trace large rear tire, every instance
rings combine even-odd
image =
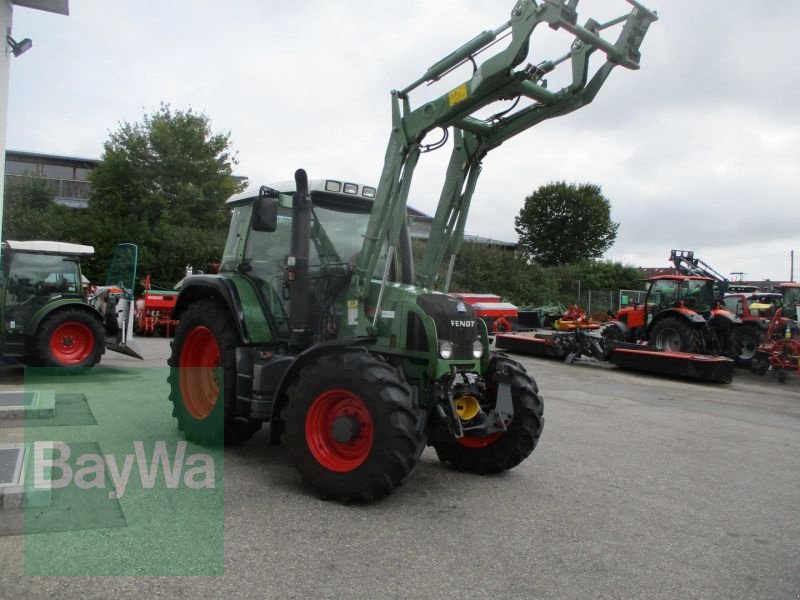
[[[59,367],[75,369],[90,368],[97,364],[105,350],[105,335],[99,317],[95,317],[87,310],[75,308],[65,308],[56,310],[45,318],[37,330],[33,353],[27,362],[34,365],[46,367]]]
[[[230,312],[213,300],[200,300],[190,305],[183,315],[176,329],[169,365],[170,400],[173,405],[173,416],[178,420],[178,429],[183,431],[187,440],[209,446],[239,444],[251,438],[261,427],[261,422],[234,416],[236,385],[236,367],[235,352],[238,341]]]
[[[664,351],[673,352],[700,353],[703,346],[700,328],[678,317],[667,317],[654,325],[650,335],[650,341],[659,349]]]
[[[362,352],[324,355],[304,367],[287,390],[288,402],[282,413],[285,426],[284,442],[288,447],[291,460],[302,476],[324,498],[334,498],[344,502],[359,501],[373,501],[388,495],[413,473],[425,446],[424,413],[414,404],[410,387],[397,370],[375,356]]]
[[[514,416],[505,433],[492,435],[483,438],[467,437],[435,444],[435,449],[440,460],[450,464],[458,470],[484,475],[503,472],[517,466],[533,452],[541,435],[544,423],[543,408],[543,401],[535,381],[519,363],[496,353],[491,359],[487,373],[487,403],[492,404],[496,402],[498,387],[497,377],[503,373],[511,375],[511,390],[514,412]]]

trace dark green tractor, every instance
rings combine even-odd
[[[92,246],[44,241],[5,241],[2,246],[2,278],[0,308],[2,327],[0,331],[0,352],[3,358],[17,360],[33,366],[58,367],[90,367],[99,362],[105,350],[105,330],[100,314],[87,304],[83,288],[79,260],[94,253]]]
[[[420,80],[393,94],[393,127],[378,188],[342,180],[309,180],[301,169],[290,184],[265,186],[230,199],[232,219],[219,274],[194,276],[183,281],[174,314],[180,321],[172,347],[170,382],[174,416],[188,439],[204,444],[241,443],[269,422],[272,443],[284,442],[297,469],[322,495],[346,500],[373,500],[388,494],[412,473],[426,444],[434,447],[440,459],[463,471],[485,474],[501,472],[520,464],[535,449],[543,428],[543,403],[536,383],[520,364],[491,350],[486,328],[470,306],[446,294],[483,157],[505,140],[546,119],[565,114],[590,103],[615,65],[638,68],[638,47],[655,15],[634,1],[632,12],[604,25],[590,19],[585,26],[577,25],[576,0],[518,1],[507,24],[481,34],[431,67]],[[436,128],[453,138],[453,149],[430,237],[417,270],[414,266],[406,223],[406,205],[412,176],[420,154],[438,144],[423,144],[425,136]],[[565,57],[514,70],[526,59],[530,35],[539,23],[572,33]],[[432,83],[464,64],[476,66],[471,78],[434,100],[412,110],[408,93],[425,83]],[[564,61],[571,65],[572,83],[558,91],[549,91],[545,77]],[[476,55],[502,39],[508,44],[477,67]],[[590,79],[588,60],[595,49],[607,57]],[[599,32],[612,26],[621,30],[615,44],[602,40]],[[496,110],[491,118],[475,117],[475,113]]]
[[[7,241],[2,244],[0,279],[0,357],[32,366],[80,369],[92,367],[99,362],[106,349],[142,359],[132,339],[133,286],[138,250],[134,244],[120,244],[115,251],[109,276],[116,284],[99,288],[96,297],[87,298],[79,261],[95,254],[92,246],[50,241]]]

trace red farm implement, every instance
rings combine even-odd
[[[786,381],[790,372],[800,375],[800,339],[791,336],[791,329],[786,325],[782,331],[780,327],[782,322],[781,315],[784,309],[778,309],[772,319],[764,341],[759,345],[755,360],[752,366],[753,371],[763,375],[769,370],[776,372],[778,381],[782,383]]]
[[[502,301],[501,297],[491,294],[477,294],[453,292],[449,294],[474,307],[477,317],[484,321],[490,334],[508,332],[517,329],[518,309],[514,304]]]
[[[178,295],[178,291],[172,290],[153,289],[149,274],[145,279],[145,289],[143,294],[136,302],[135,322],[137,331],[139,335],[163,335],[170,337],[178,321],[172,318],[175,305]]]

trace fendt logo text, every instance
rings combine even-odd
[[[473,328],[477,322],[473,320],[451,320],[450,322],[452,327],[457,328]]]

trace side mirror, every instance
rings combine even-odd
[[[252,226],[255,231],[266,232],[273,232],[277,230],[278,207],[278,193],[271,189],[263,185],[259,192],[259,198],[254,202],[253,213]]]

